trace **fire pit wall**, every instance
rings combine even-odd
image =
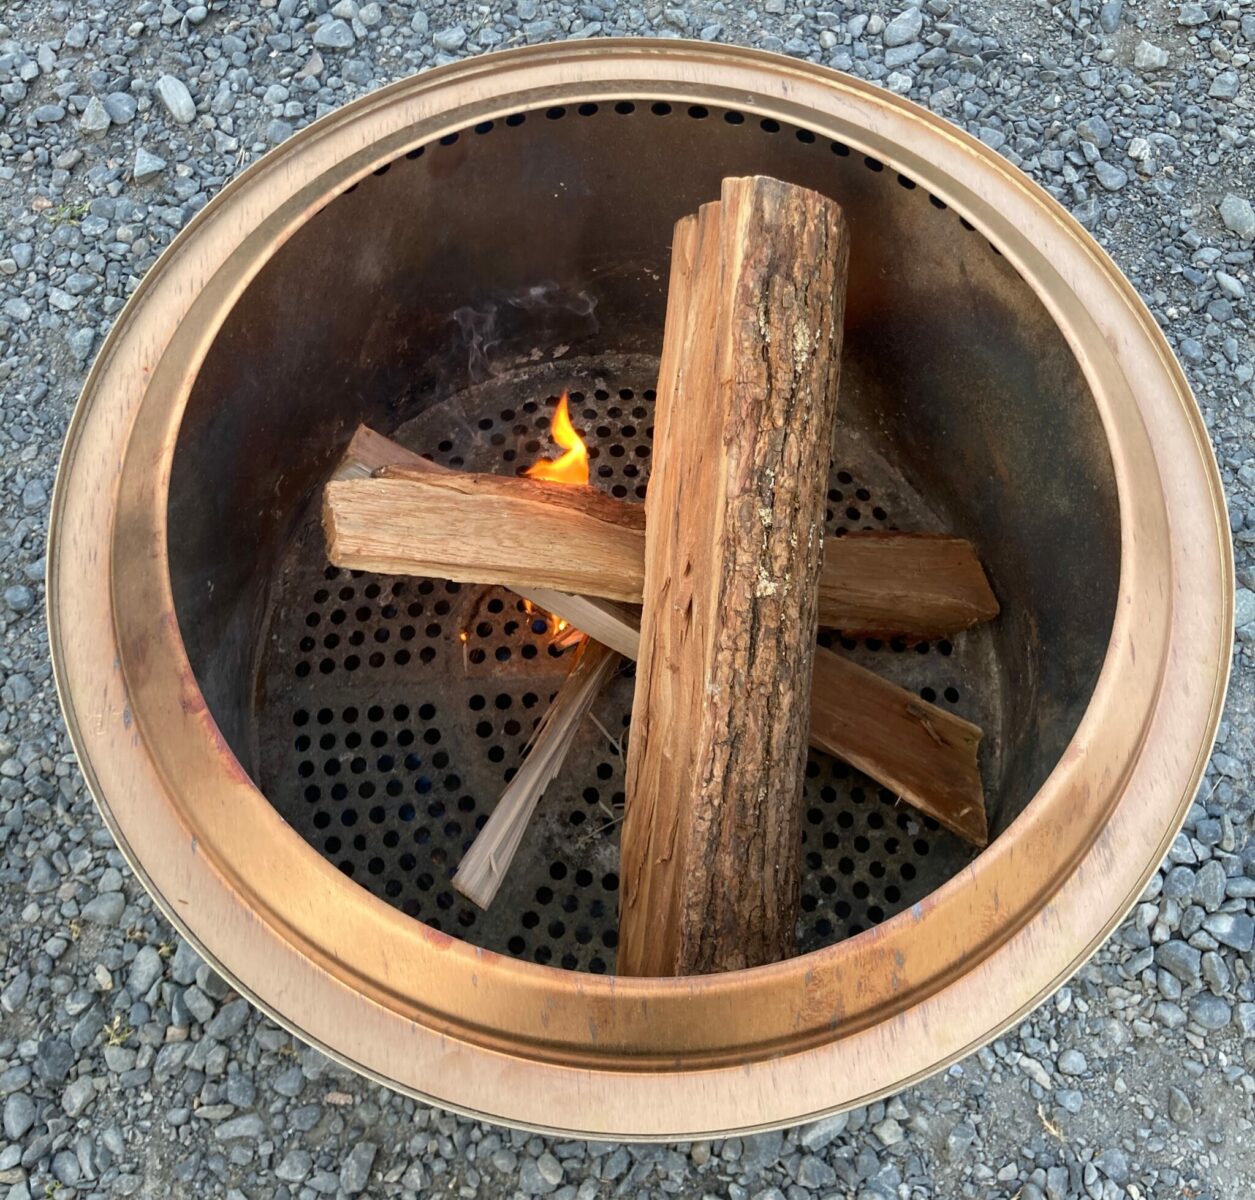
[[[974,540],[1004,611],[993,625],[920,647],[824,635],[829,644],[983,725],[982,766],[994,837],[1024,808],[1056,762],[1088,703],[1109,636],[1118,577],[1119,529],[1111,459],[1081,370],[1048,314],[1008,262],[955,212],[911,180],[845,146],[744,110],[709,109],[649,97],[520,113],[411,149],[313,214],[241,295],[203,363],[183,421],[170,488],[172,582],[183,638],[209,707],[233,750],[277,809],[313,846],[377,895],[416,917],[489,948],[571,969],[613,970],[617,844],[624,766],[615,744],[630,711],[631,677],[615,681],[553,788],[492,914],[477,913],[447,885],[450,872],[491,809],[563,670],[549,627],[506,592],[327,570],[318,524],[319,488],[360,420],[451,466],[510,472],[548,452],[545,430],[556,394],[572,389],[574,418],[592,446],[596,482],[631,501],[644,494],[673,222],[717,195],[723,176],[762,172],[833,195],[846,209],[852,240],[841,398],[828,513],[832,537],[864,528],[951,531]],[[802,948],[813,949],[874,925],[927,893],[970,861],[971,850],[844,766],[814,754],[808,768]]]

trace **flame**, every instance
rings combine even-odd
[[[530,478],[574,485],[587,485],[589,481],[588,450],[583,440],[573,427],[570,419],[567,394],[564,390],[554,415],[551,427],[551,437],[565,452],[555,460],[541,460],[531,466],[526,473]]]

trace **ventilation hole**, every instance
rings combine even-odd
[[[780,123],[771,118],[764,118],[760,120],[760,129],[765,132],[773,134],[779,132],[780,128]]]
[[[566,109],[561,106],[554,106],[546,110],[546,117],[550,120],[557,120],[563,118],[566,114]]]
[[[599,107],[596,103],[586,102],[579,105],[577,111],[580,116],[587,117],[595,115],[599,111]]]
[[[452,132],[443,136],[439,139],[441,145],[448,146],[456,143],[459,139],[459,134],[456,132]]]
[[[623,100],[616,103],[613,110],[620,115],[629,115],[635,112],[635,104],[630,101]]]
[[[709,111],[705,106],[699,105],[693,105],[688,108],[688,114],[690,118],[701,120],[706,119],[709,115]]]
[[[745,123],[745,116],[741,112],[734,110],[729,110],[724,113],[724,118],[725,122],[731,125],[740,125]]]
[[[651,104],[651,112],[656,115],[663,116],[668,115],[672,112],[672,108],[670,104],[665,102],[660,101]]]
[[[881,161],[870,156],[865,156],[863,161],[865,166],[869,169],[876,172],[883,171],[884,165]]]

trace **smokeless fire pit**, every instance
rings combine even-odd
[[[538,1128],[637,1138],[698,1136],[802,1121],[891,1091],[968,1052],[1023,1015],[1078,967],[1131,905],[1175,835],[1200,778],[1224,697],[1232,617],[1231,564],[1222,496],[1201,420],[1167,344],[1126,280],[1055,202],[974,139],[890,94],[829,71],[761,53],[677,42],[608,41],[526,49],[439,69],[373,94],[307,129],[246,172],[195,218],[138,289],[94,366],[64,452],[49,550],[51,645],[67,720],[88,781],[119,844],[169,917],[236,987],[303,1038],[384,1083],[449,1107]],[[980,854],[849,767],[812,750],[805,778],[801,955],[758,969],[679,979],[616,978],[618,829],[633,681],[622,675],[600,695],[491,909],[481,913],[449,884],[567,668],[556,623],[505,589],[331,568],[319,523],[322,487],[360,422],[443,466],[508,474],[546,454],[553,407],[564,390],[592,455],[593,481],[619,498],[640,499],[647,483],[672,226],[736,174],[795,181],[841,202],[851,245],[838,429],[826,529],[948,531],[973,540],[999,601],[999,619],[948,639],[915,644],[823,634],[830,647],[978,724],[991,844]]]

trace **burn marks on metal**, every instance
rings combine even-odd
[[[543,801],[493,909],[481,913],[451,888],[452,872],[524,756],[528,738],[567,669],[550,623],[508,591],[432,580],[375,577],[328,568],[314,510],[276,579],[257,718],[261,784],[273,803],[310,844],[358,883],[408,914],[477,945],[544,964],[599,973],[613,970],[617,937],[618,848],[633,681],[629,666],[610,684],[582,729],[567,765]],[[427,408],[392,434],[403,444],[450,468],[518,473],[551,450],[547,434],[557,397],[568,389],[573,421],[589,445],[593,482],[618,498],[639,502],[648,483],[657,359],[647,354],[612,354],[566,363],[550,344],[467,373],[475,383]],[[801,950],[813,950],[868,929],[923,898],[971,859],[957,839],[842,762],[811,753],[804,788]],[[826,528],[830,538],[863,529],[944,530],[945,524],[879,452],[880,437],[858,399],[862,383],[847,363],[842,383],[842,434],[827,497]],[[989,755],[996,757],[1000,683],[990,635],[979,628],[954,640],[919,645],[822,633],[820,641],[986,726]],[[754,114],[648,100],[563,105],[480,123],[380,166],[375,177],[400,164],[438,173],[442,153],[466,154],[487,135],[539,121],[654,119],[717,122],[857,160],[850,147]],[[864,156],[865,169],[908,191],[917,183]],[[934,209],[946,210],[945,201],[921,190]],[[347,191],[372,186],[369,176]]]
[[[621,100],[612,104],[589,102],[554,106],[530,112],[516,112],[499,121],[483,120],[466,130],[449,132],[430,144],[415,146],[397,158],[374,169],[373,176],[385,175],[395,163],[423,158],[428,151],[454,147],[459,159],[465,155],[468,140],[481,138],[497,129],[516,129],[531,121],[558,121],[566,118],[629,117],[637,115],[698,121],[721,121],[728,126],[741,127],[770,136],[791,137],[799,144],[823,149],[840,158],[860,161],[867,170],[878,174],[886,172],[885,163],[870,155],[862,155],[841,141],[827,138],[807,128],[790,125],[771,118],[734,109],[715,109],[699,104],[674,104],[667,101],[642,99],[637,101]],[[919,188],[917,181],[902,173],[888,173],[900,188],[910,191]],[[924,189],[922,194],[934,208],[944,211],[949,207],[944,200]],[[975,226],[964,217],[956,214],[961,229],[975,233]],[[437,175],[443,174],[437,155],[431,161],[430,171]],[[360,179],[341,193],[346,196],[358,190],[365,181]],[[990,251],[1001,258],[1001,250],[991,241],[987,241]]]
[[[611,683],[582,729],[566,768],[545,797],[502,891],[489,913],[478,911],[451,888],[451,874],[525,754],[527,740],[567,669],[552,623],[509,591],[438,580],[382,577],[327,568],[316,512],[279,571],[257,723],[263,789],[287,820],[324,856],[381,899],[453,936],[531,961],[592,972],[613,971],[617,932],[618,846],[633,679],[628,667]],[[519,471],[549,450],[546,433],[557,396],[569,389],[573,421],[589,445],[594,482],[628,501],[643,496],[648,474],[657,361],[649,356],[609,355],[594,361],[525,364],[433,406],[394,432],[398,441],[444,465],[472,470]],[[810,755],[804,789],[802,949],[812,950],[864,930],[916,902],[964,865],[971,856],[958,841],[862,775],[822,754]],[[948,642],[914,645],[823,633],[821,640],[933,700],[980,721],[991,714],[981,695],[996,695],[992,650],[980,630]],[[938,520],[857,429],[843,427],[843,450],[831,473],[825,526],[831,538],[862,529],[937,529]]]

